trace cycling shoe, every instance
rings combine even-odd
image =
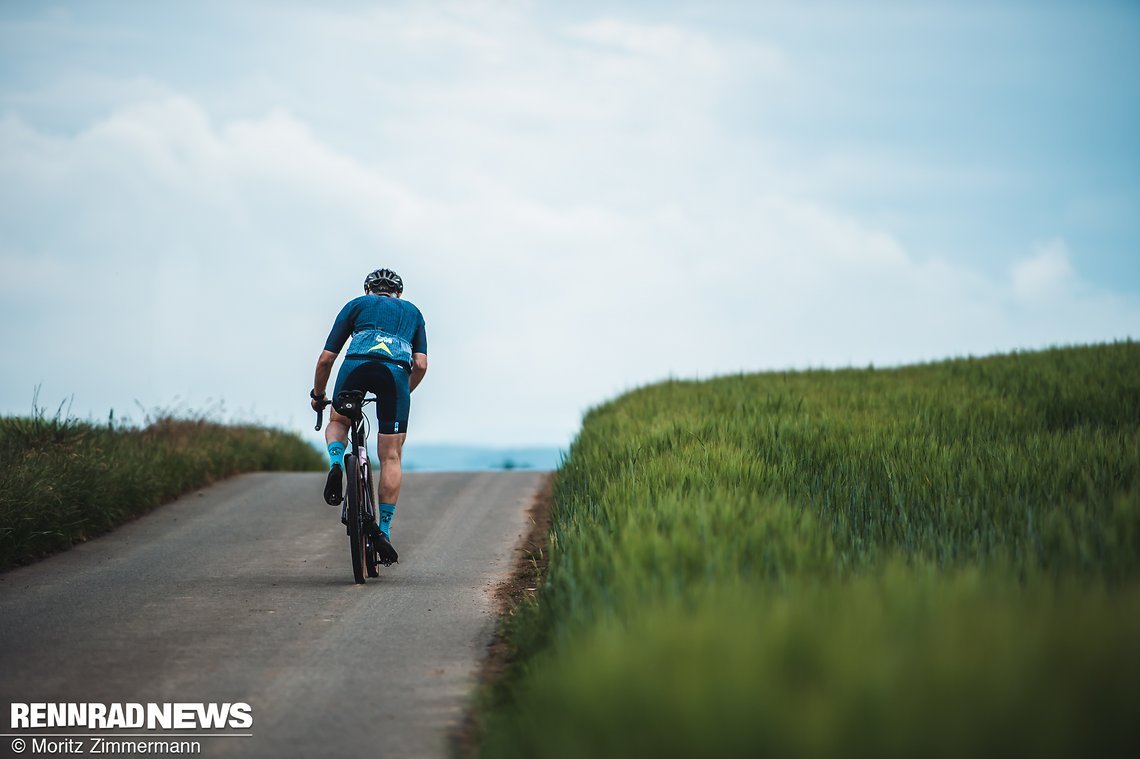
[[[342,469],[340,464],[334,464],[330,469],[324,490],[324,500],[330,505],[336,505],[340,504],[343,498],[342,493]]]
[[[380,530],[378,525],[373,525],[373,531],[372,538],[378,561],[385,566],[390,566],[394,563],[398,563],[398,555],[389,538]]]

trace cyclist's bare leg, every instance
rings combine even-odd
[[[330,406],[329,409],[330,414],[329,421],[326,427],[325,434],[326,445],[335,441],[339,441],[347,446],[350,421],[348,418],[340,414]]]
[[[378,453],[380,469],[379,488],[379,503],[397,504],[402,482],[402,449],[407,433],[397,433],[395,434],[378,434]]]
[[[324,491],[325,502],[333,506],[343,502],[342,480],[340,475],[342,464],[339,456],[330,451],[330,469]],[[330,408],[330,418],[326,428],[326,445],[330,445],[335,442],[339,442],[342,446],[347,447],[348,433],[350,423],[349,419]]]

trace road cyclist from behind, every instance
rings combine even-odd
[[[333,398],[346,389],[375,393],[378,428],[379,488],[378,525],[374,524],[373,541],[380,559],[388,563],[396,561],[397,553],[391,542],[391,527],[402,484],[402,450],[408,427],[411,394],[421,382],[427,370],[427,342],[424,318],[416,305],[402,298],[404,288],[402,278],[390,269],[382,268],[369,273],[364,280],[364,294],[348,302],[337,316],[316,365],[314,385],[310,393],[312,408],[319,413],[327,401],[325,391],[335,362],[345,343],[350,343],[334,386]],[[330,470],[324,491],[325,502],[333,506],[343,501],[342,474],[350,420],[332,408],[325,435],[330,461]]]

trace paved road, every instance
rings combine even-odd
[[[9,732],[10,702],[246,702],[253,708],[252,737],[208,737],[202,741],[202,756],[330,756],[429,757],[446,755],[448,730],[460,719],[481,656],[493,630],[492,590],[509,570],[513,549],[526,526],[526,510],[543,474],[513,473],[408,474],[393,531],[401,562],[364,586],[353,585],[340,513],[318,499],[324,477],[318,474],[255,474],[243,476],[172,503],[110,534],[33,566],[0,575],[0,732]],[[12,738],[0,738],[0,755],[9,752]]]

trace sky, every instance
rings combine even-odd
[[[1140,3],[1116,2],[488,2],[38,2],[5,0],[0,15],[0,414],[64,407],[79,418],[141,420],[164,409],[285,427],[318,442],[307,400],[316,359],[336,314],[374,268],[395,268],[427,320],[430,369],[414,398],[409,440],[498,445],[568,445],[588,409],[630,389],[669,377],[702,378],[743,371],[898,364],[1140,336]]]

